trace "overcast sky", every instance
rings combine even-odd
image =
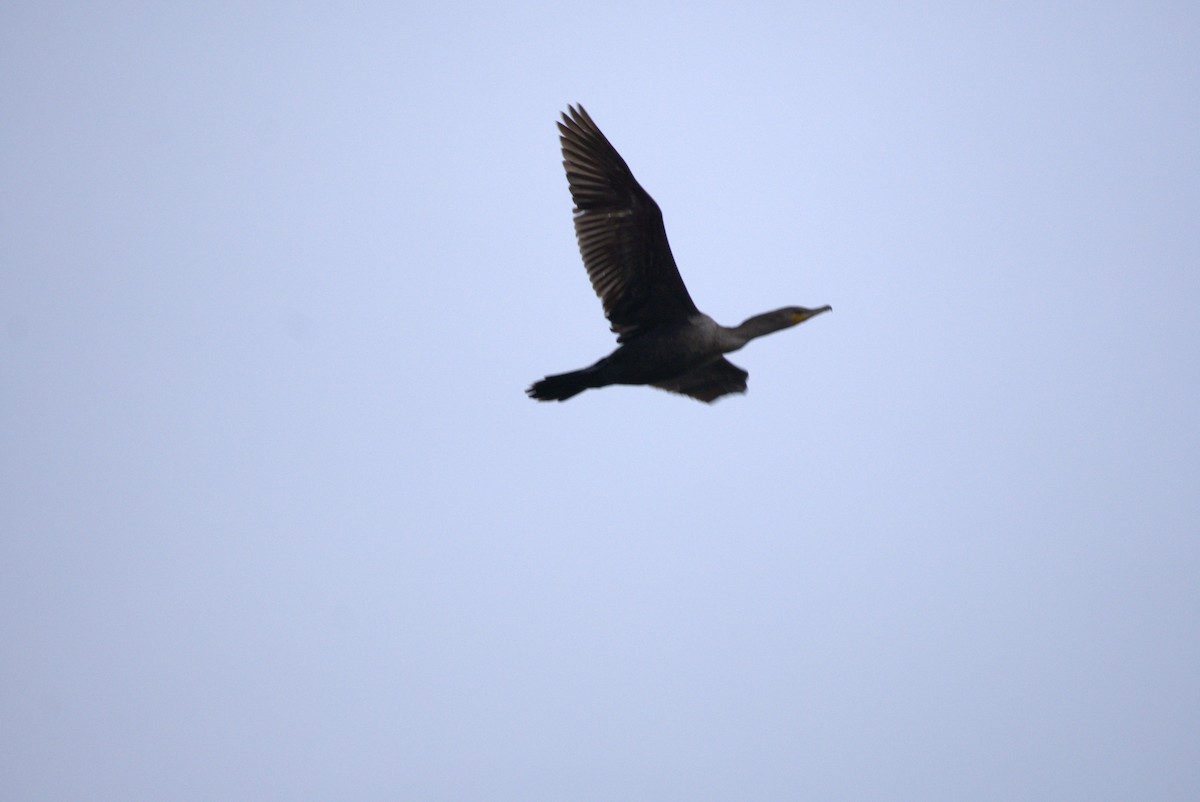
[[[642,3],[5,3],[0,13],[0,794],[5,800],[1196,800],[1200,787],[1200,7],[1192,3]],[[663,209],[674,253],[698,307],[726,325],[780,305],[833,305],[834,312],[752,344],[733,359],[750,372],[750,392],[707,405],[647,388],[613,387],[542,405],[522,393],[538,377],[588,365],[614,346],[578,256],[554,120],[570,102],[582,102]]]

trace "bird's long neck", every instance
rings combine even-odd
[[[732,335],[740,339],[743,345],[753,339],[790,327],[793,323],[786,317],[779,314],[779,310],[752,316],[736,327],[729,330]]]

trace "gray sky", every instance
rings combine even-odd
[[[624,4],[112,4],[6,3],[0,14],[0,512],[0,798],[16,800],[412,799],[549,800],[1185,800],[1200,796],[1200,321],[1200,8],[1186,3],[785,4],[704,9],[648,1]],[[531,380],[594,362],[614,345],[577,254],[554,121],[569,102],[583,102],[663,209],[674,252],[698,306],[725,324],[777,306],[833,304],[835,312],[752,344],[734,360],[751,372],[749,393],[710,406],[645,388],[610,388],[549,406],[523,396]]]

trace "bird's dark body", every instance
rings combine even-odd
[[[720,359],[722,355],[700,345],[705,341],[697,338],[694,325],[690,323],[669,326],[647,332],[647,336],[636,336],[623,343],[608,356],[581,370],[550,376],[532,386],[530,394],[538,400],[564,400],[585,390],[616,384],[627,385],[655,385],[690,372]]]
[[[659,207],[635,180],[626,163],[581,107],[571,107],[559,124],[565,168],[575,208],[575,229],[586,270],[620,344],[610,355],[581,370],[550,376],[532,385],[527,392],[533,399],[563,401],[585,390],[616,384],[649,385],[709,402],[725,394],[745,392],[747,372],[727,361],[723,354],[740,349],[748,340],[795,325],[830,308],[816,308],[788,307],[752,317],[733,329],[721,326],[696,308],[678,271],[669,246]]]

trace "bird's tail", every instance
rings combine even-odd
[[[562,374],[549,376],[540,381],[534,383],[526,392],[530,397],[539,401],[564,401],[587,389],[597,386],[593,381],[594,367]]]

